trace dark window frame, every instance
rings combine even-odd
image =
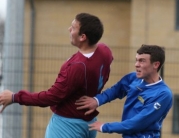
[[[175,26],[176,30],[179,30],[179,0],[176,0],[176,25]]]
[[[179,134],[179,95],[174,95],[173,110],[173,120],[172,133],[175,134]]]

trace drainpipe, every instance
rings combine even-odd
[[[31,12],[31,22],[30,31],[31,29],[30,34],[30,54],[29,69],[29,91],[32,92],[33,92],[34,86],[33,82],[34,78],[34,58],[33,60],[34,54],[34,44],[35,32],[34,34],[35,28],[35,13],[34,0],[29,0],[30,4]],[[28,115],[28,125],[27,138],[32,138],[32,123],[33,117],[32,119],[33,111],[31,106],[29,106]]]

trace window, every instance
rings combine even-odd
[[[179,30],[179,0],[176,0],[176,30]]]
[[[176,134],[179,134],[179,95],[174,95],[174,103],[173,108],[174,106],[173,111],[173,127],[172,132]]]

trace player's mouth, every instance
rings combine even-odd
[[[138,69],[136,69],[136,72],[142,72]]]
[[[140,72],[142,71],[137,69],[136,72],[138,74],[142,73]]]

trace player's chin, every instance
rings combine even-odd
[[[142,74],[141,73],[137,73],[136,71],[136,77],[138,78],[142,78]]]
[[[74,47],[75,45],[72,40],[71,43]]]

